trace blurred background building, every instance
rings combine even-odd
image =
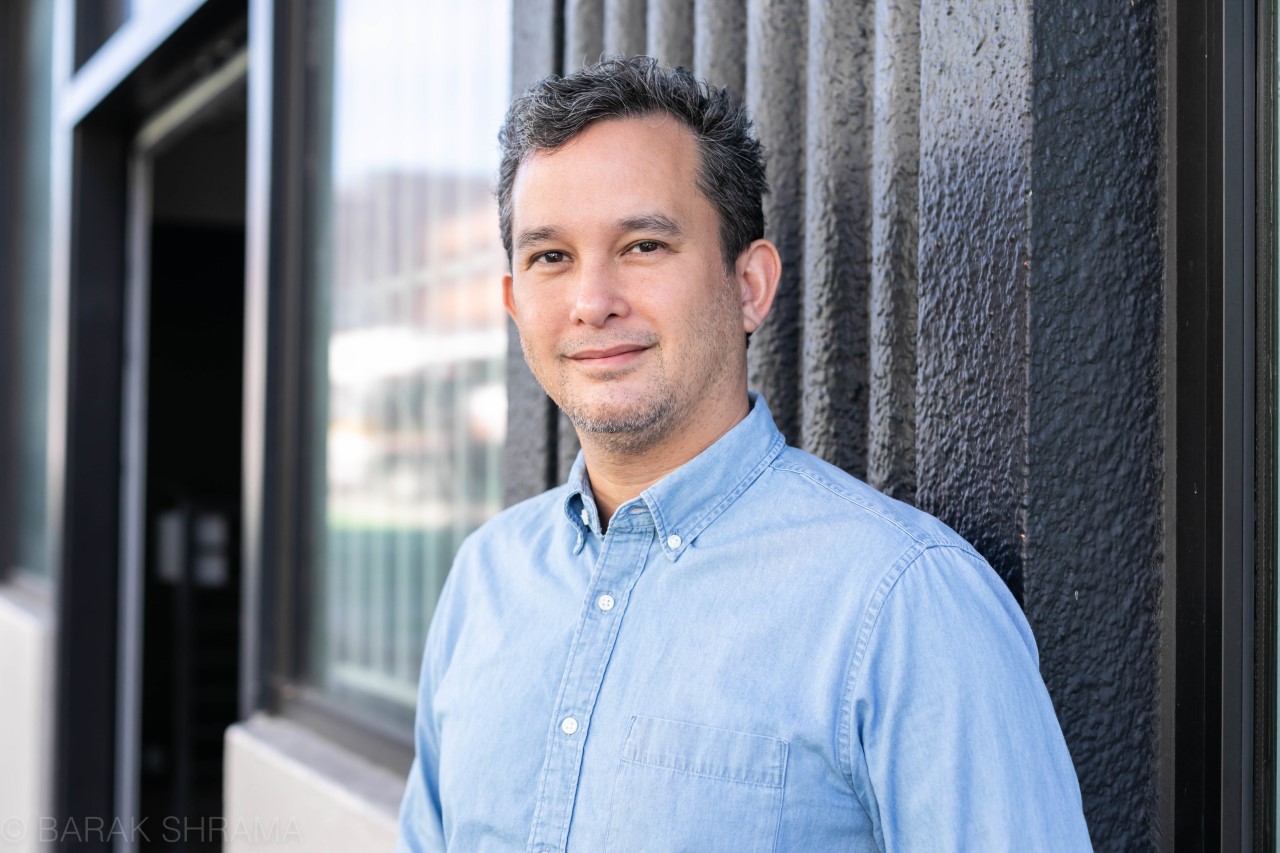
[[[1257,0],[1042,4],[980,0],[134,0],[4,0],[0,5],[0,850],[389,849],[411,746],[420,651],[437,596],[461,539],[501,508],[561,481],[577,450],[572,430],[532,381],[500,304],[501,254],[492,189],[500,121],[513,91],[606,54],[648,53],[730,88],[749,102],[770,155],[769,231],[788,265],[775,313],[750,344],[751,374],[790,440],[944,519],[979,547],[1024,605],[1077,769],[1098,850],[1276,850],[1276,787],[1277,9]]]

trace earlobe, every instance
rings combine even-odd
[[[739,257],[736,266],[742,302],[744,331],[750,333],[759,328],[767,317],[776,293],[781,274],[781,259],[775,246],[765,238],[753,242]]]
[[[517,320],[513,289],[513,276],[509,273],[504,275],[502,280],[503,292],[503,304],[508,314],[514,322]]]

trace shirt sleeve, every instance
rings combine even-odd
[[[424,663],[415,722],[415,757],[409,773],[399,815],[398,837],[395,849],[397,853],[443,853],[445,848],[438,783],[438,735],[431,713],[431,696],[426,675],[427,667]]]
[[[1025,618],[1001,580],[979,557],[959,547],[928,547],[895,576],[891,574],[868,615],[851,672],[847,739],[850,780],[875,824],[878,844],[886,851],[964,851],[1091,851],[1075,771],[1039,669],[1034,640]]]
[[[439,726],[434,711],[434,696],[441,675],[449,618],[448,605],[457,574],[457,560],[446,580],[426,641],[420,675],[414,729],[415,755],[407,780],[399,816],[396,853],[443,853],[446,849],[439,783]]]

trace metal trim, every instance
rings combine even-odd
[[[271,253],[272,191],[271,157],[273,145],[274,11],[272,0],[250,0],[249,66],[258,70],[248,75],[248,141],[246,203],[245,337],[242,466],[242,512],[240,714],[245,720],[260,706],[263,693],[262,623],[268,614],[263,605],[263,528],[267,395],[267,368]]]
[[[1273,2],[1257,6],[1256,121],[1256,285],[1255,315],[1257,335],[1255,353],[1256,485],[1255,620],[1252,772],[1253,776],[1253,849],[1274,851],[1277,841],[1277,745],[1277,681],[1277,621],[1280,602],[1277,580],[1278,525],[1280,437],[1276,405],[1280,395],[1280,352],[1280,177],[1280,13]]]
[[[146,122],[137,134],[134,145],[135,156],[155,157],[166,147],[180,138],[223,98],[231,94],[236,86],[245,80],[248,68],[248,49],[240,48],[225,64],[191,87]]]
[[[141,652],[144,608],[145,536],[143,531],[145,508],[145,483],[150,294],[149,227],[151,216],[152,161],[144,150],[136,150],[129,160],[129,193],[127,278],[125,298],[124,385],[121,433],[120,581],[118,586],[117,661],[115,800],[117,815],[137,815],[139,799],[139,749],[141,722]],[[136,839],[122,835],[115,838],[114,849],[119,853],[136,849]]]
[[[247,52],[242,49],[220,68],[190,88],[146,122],[136,136],[129,161],[128,238],[125,347],[125,382],[121,429],[120,566],[117,666],[118,672],[116,732],[117,746],[115,803],[118,815],[139,814],[142,665],[141,651],[145,609],[145,527],[150,291],[150,239],[153,165],[156,157],[210,114],[246,80]],[[137,839],[126,833],[115,837],[116,853],[137,850]]]
[[[1222,466],[1221,547],[1221,807],[1220,842],[1222,851],[1252,848],[1253,808],[1253,728],[1255,508],[1255,320],[1256,290],[1255,131],[1256,9],[1253,0],[1235,0],[1223,4],[1221,37],[1222,87],[1221,118],[1221,215],[1222,361],[1221,462]]]
[[[161,44],[177,31],[208,0],[171,0],[166,3],[156,4],[155,11],[143,16],[133,16],[72,76],[68,74],[68,85],[58,99],[58,118],[64,125],[73,126],[83,119],[114,90]],[[73,23],[75,14],[68,7],[68,18]],[[68,38],[74,41],[74,23]]]

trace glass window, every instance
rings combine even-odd
[[[77,69],[84,65],[129,18],[131,10],[129,0],[75,0],[75,65]]]
[[[47,575],[46,474],[50,243],[49,226],[52,72],[52,3],[28,2],[22,46],[23,78],[26,82],[20,125],[23,129],[21,183],[17,188],[21,212],[15,223],[18,233],[16,324],[20,357],[15,375],[17,442],[16,536],[14,557],[20,570],[40,575]]]
[[[326,164],[318,186],[316,405],[316,488],[310,680],[333,699],[395,721],[411,721],[423,640],[441,587],[460,541],[501,507],[500,461],[506,422],[505,364],[506,324],[499,284],[505,269],[492,186],[497,167],[496,133],[509,98],[509,0],[456,3],[438,0],[335,0],[332,12],[333,65],[320,161]]]

